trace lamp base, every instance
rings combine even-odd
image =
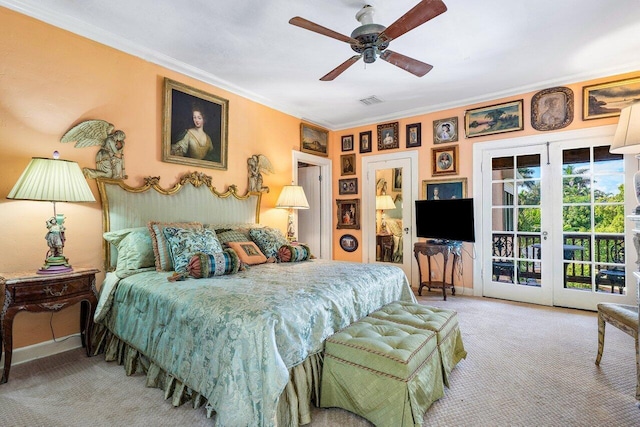
[[[55,274],[69,272],[73,271],[72,266],[68,263],[68,259],[63,256],[55,256],[53,257],[49,257],[45,260],[45,264],[35,273],[40,274]]]

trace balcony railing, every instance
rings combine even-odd
[[[563,240],[564,286],[568,288],[609,292],[623,292],[625,283],[624,254],[624,236],[619,234],[595,235],[592,243],[592,236],[588,234],[566,234]],[[541,247],[539,234],[517,234],[517,242],[514,242],[514,235],[509,233],[493,233],[493,280],[498,281],[540,286],[541,272]]]

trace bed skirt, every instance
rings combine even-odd
[[[205,406],[208,418],[215,416],[215,410],[200,392],[183,383],[180,379],[168,373],[160,367],[150,358],[125,342],[115,335],[102,324],[94,324],[93,331],[93,342],[94,356],[104,352],[105,361],[110,362],[116,361],[125,368],[126,375],[130,376],[139,372],[145,374],[147,387],[159,388],[163,390],[165,399],[171,399],[172,406],[180,406],[188,402],[195,410]],[[308,357],[300,364],[289,369],[289,381],[279,398],[277,412],[276,427],[292,427],[311,423],[311,405],[319,406],[319,391],[323,362],[322,353],[316,353]]]

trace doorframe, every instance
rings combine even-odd
[[[473,144],[473,182],[478,184],[473,186],[473,199],[484,200],[482,181],[483,166],[482,161],[485,151],[490,150],[519,147],[535,144],[553,144],[554,142],[596,138],[601,137],[613,137],[617,125],[606,125],[592,128],[550,133],[542,135],[535,135],[477,143]],[[479,249],[473,263],[473,296],[483,296],[483,276],[482,266],[486,255]],[[633,189],[633,173],[628,173],[633,169],[629,167],[625,174],[625,201],[628,206],[631,199],[635,199],[635,193]],[[632,245],[633,239],[632,226],[625,226],[625,254],[635,254],[636,252]],[[476,230],[482,230],[482,203],[475,203],[474,208],[475,224]],[[626,256],[626,271],[635,271],[635,257]],[[484,247],[482,233],[476,233],[476,245],[480,248]],[[630,166],[627,158],[625,166]]]
[[[322,225],[329,225],[322,228],[320,237],[321,243],[321,251],[319,258],[331,260],[333,257],[333,250],[332,239],[333,235],[332,220],[332,163],[331,159],[318,156],[294,150],[292,152],[292,179],[294,183],[298,184],[298,163],[301,162],[320,167],[321,181],[321,187],[320,220]],[[294,219],[297,232],[297,213],[294,209]]]
[[[409,150],[394,153],[363,156],[361,160],[362,182],[362,203],[361,212],[375,210],[375,204],[376,188],[375,177],[371,178],[367,174],[370,163],[375,163],[403,159],[409,159],[411,167],[411,175],[409,178],[413,184],[410,200],[411,215],[415,223],[415,205],[414,201],[418,199],[420,184],[418,177],[419,158],[417,150]],[[375,235],[376,224],[363,221],[361,238],[362,248],[367,248],[370,243],[369,236],[373,229]],[[409,234],[412,249],[417,239],[414,224],[403,224],[403,228],[408,227],[410,231]],[[418,272],[412,260],[411,267],[411,277],[408,278],[411,283],[418,283]],[[362,262],[366,263],[367,250],[362,249]],[[403,255],[413,257],[412,253]],[[407,179],[403,173],[403,181]],[[407,209],[406,205],[403,209]]]

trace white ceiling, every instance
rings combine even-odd
[[[367,66],[360,60],[332,82],[323,82],[318,79],[354,54],[348,44],[287,24],[290,17],[299,16],[346,35],[358,26],[354,15],[366,3],[376,6],[374,22],[388,26],[416,4],[418,0],[330,0],[247,0],[241,1],[205,0],[178,1],[174,0],[0,0],[0,4],[36,18],[231,91],[284,112],[335,130],[441,110],[629,71],[640,71],[640,0],[444,0],[448,11],[391,42],[390,49],[435,66],[431,72],[419,78],[381,60]],[[380,104],[366,106],[358,101],[374,95],[383,100]]]

